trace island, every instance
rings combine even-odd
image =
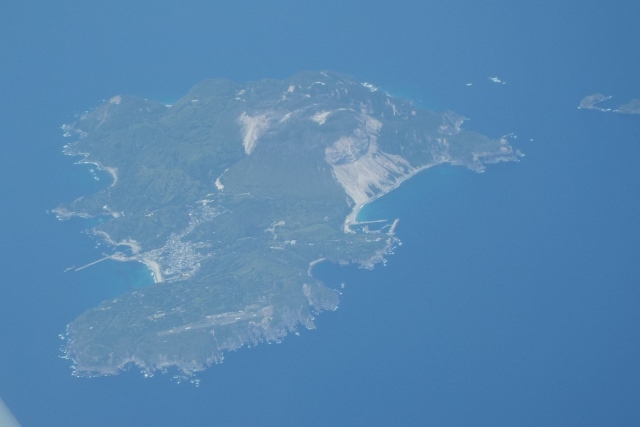
[[[617,108],[604,108],[599,106],[600,103],[610,100],[613,96],[606,96],[600,93],[597,93],[584,97],[579,104],[578,109],[588,109],[606,112],[610,112],[624,114],[640,114],[640,99],[633,99],[627,103],[619,105]]]
[[[518,160],[521,153],[511,147],[507,137],[493,139],[462,128],[465,118],[451,111],[435,112],[420,108],[409,100],[396,98],[366,82],[333,72],[303,72],[285,80],[268,79],[240,84],[225,79],[203,80],[173,105],[119,94],[61,128],[70,140],[63,152],[112,174],[112,183],[100,191],[60,205],[55,211],[59,219],[101,217],[89,232],[112,247],[111,259],[143,262],[153,271],[156,284],[115,297],[87,310],[66,326],[64,357],[72,361],[73,375],[86,377],[115,374],[132,364],[147,376],[170,370],[186,378],[222,360],[226,352],[264,342],[278,342],[301,327],[312,329],[318,313],[338,308],[339,293],[313,276],[313,268],[319,261],[370,268],[386,259],[400,241],[395,235],[398,218],[358,222],[358,212],[364,206],[425,169],[445,163],[483,172],[486,164]]]
[[[612,96],[606,96],[600,93],[597,93],[584,97],[579,104],[578,109],[588,109],[602,111],[611,111],[611,108],[603,108],[597,105],[612,98]]]
[[[624,114],[640,114],[640,99],[636,99],[634,98],[626,104],[622,104],[614,111],[616,112]]]

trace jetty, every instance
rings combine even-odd
[[[110,256],[106,256],[103,258],[99,259],[95,261],[80,267],[76,268],[75,271],[79,271],[86,268],[91,266],[108,259],[112,258],[111,254]]]

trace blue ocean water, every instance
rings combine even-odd
[[[0,395],[24,426],[251,425],[637,425],[640,409],[638,257],[639,223],[638,117],[577,110],[579,99],[594,92],[609,94],[622,103],[640,95],[637,51],[639,6],[626,3],[575,2],[531,4],[457,2],[437,4],[413,1],[393,5],[327,2],[305,6],[286,0],[277,6],[247,1],[221,6],[196,1],[186,5],[114,2],[92,5],[72,0],[49,5],[18,3],[4,5],[0,18],[2,154],[1,158],[0,261]],[[113,378],[79,379],[71,377],[67,361],[58,359],[59,335],[70,320],[108,295],[146,283],[148,272],[142,265],[106,262],[74,274],[63,269],[100,259],[102,249],[83,233],[82,221],[59,222],[47,212],[59,203],[100,189],[106,178],[95,181],[86,166],[72,166],[74,159],[62,156],[59,125],[117,92],[171,100],[205,77],[225,77],[239,81],[268,77],[285,77],[301,70],[326,68],[348,73],[437,109],[449,108],[471,119],[465,126],[495,137],[516,132],[514,144],[527,154],[519,163],[491,165],[483,175],[447,165],[427,170],[364,209],[368,217],[401,218],[396,232],[403,242],[386,266],[370,271],[319,264],[316,273],[334,287],[346,282],[339,310],[318,316],[317,329],[286,338],[283,343],[230,353],[223,364],[203,372],[201,387],[175,384],[162,375],[147,380],[134,371]],[[506,85],[491,83],[489,76],[499,76]]]

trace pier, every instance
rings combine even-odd
[[[393,235],[394,233],[394,231],[399,221],[399,218],[396,218],[390,228],[387,234],[389,235]]]
[[[95,261],[80,267],[76,268],[75,271],[79,271],[86,268],[96,264],[103,261],[111,258],[113,256],[106,256],[103,258],[99,259]]]

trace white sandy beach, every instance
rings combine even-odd
[[[85,158],[85,159],[79,161],[78,164],[91,164],[95,165],[97,169],[105,171],[111,175],[113,180],[111,187],[113,187],[117,184],[118,180],[117,172],[117,168],[103,165],[99,161],[93,160],[89,160]]]
[[[154,277],[154,282],[156,283],[160,283],[164,281],[161,268],[159,263],[149,258],[144,257],[140,259],[139,260],[139,261],[144,263],[148,268],[152,270]]]
[[[156,261],[141,254],[140,255],[141,247],[138,242],[132,239],[124,240],[116,243],[106,232],[100,231],[94,231],[94,234],[101,236],[105,242],[114,247],[121,246],[126,246],[130,247],[133,255],[131,256],[127,256],[121,253],[117,253],[108,257],[109,258],[116,261],[127,262],[135,261],[145,264],[153,273],[155,283],[160,283],[164,281],[162,270],[160,264]]]
[[[323,261],[325,261],[326,258],[319,258],[309,263],[308,272],[308,274],[311,278],[312,274],[312,270],[315,265]]]
[[[363,207],[397,188],[404,182],[424,170],[437,165],[441,163],[432,163],[418,168],[412,169],[409,173],[398,180],[394,185],[374,196],[369,198],[366,200],[355,204],[350,214],[345,219],[344,225],[343,229],[345,233],[355,233],[350,227],[353,225],[358,225],[357,218],[360,211]]]
[[[85,158],[75,163],[80,164],[91,164],[95,165],[97,169],[106,171],[112,176],[113,180],[111,187],[115,186],[118,180],[117,172],[117,168],[103,165],[100,161],[87,159],[90,153],[82,152],[77,152],[73,151],[73,143],[64,145],[63,154],[70,156],[81,156]]]

